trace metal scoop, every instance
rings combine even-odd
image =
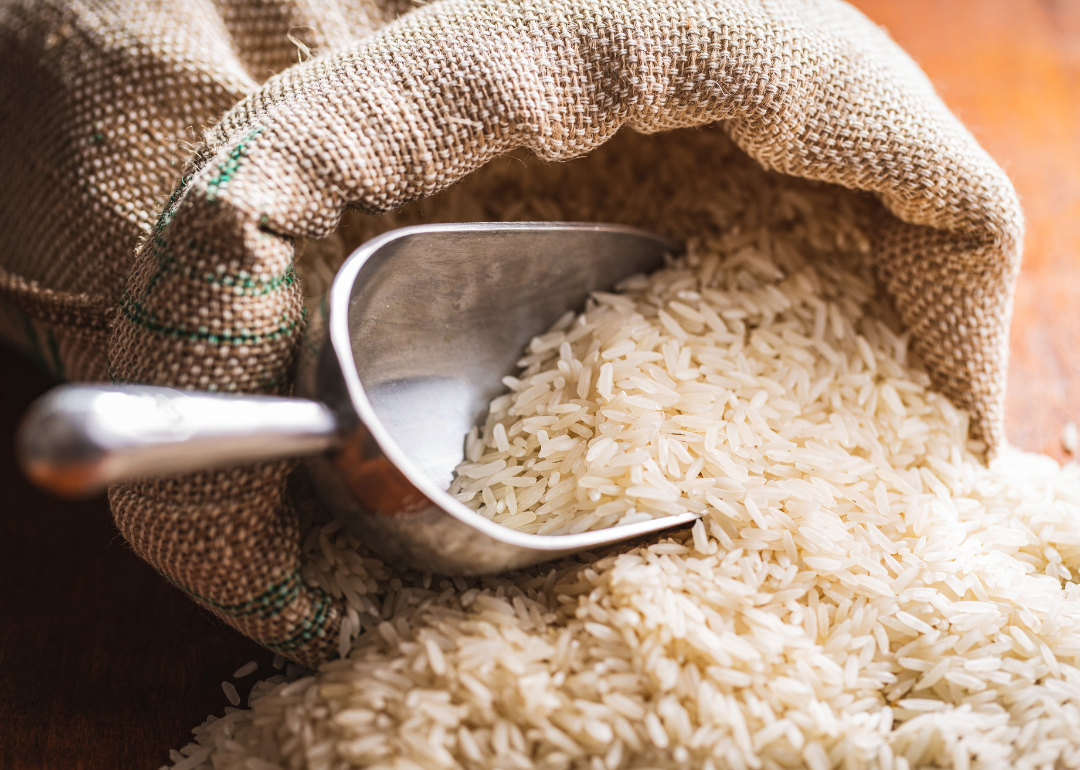
[[[570,535],[544,536],[518,532],[486,519],[445,492],[463,455],[465,434],[484,417],[489,401],[505,389],[500,380],[512,371],[526,344],[569,309],[579,310],[591,291],[609,289],[623,277],[657,268],[682,246],[661,236],[629,227],[574,223],[478,223],[411,227],[389,232],[362,245],[340,267],[322,310],[309,324],[294,398],[218,394],[145,386],[66,385],[55,389],[30,406],[17,438],[19,460],[27,475],[43,488],[67,496],[90,496],[121,480],[304,455],[321,498],[347,528],[387,559],[419,569],[447,574],[481,574],[516,568],[687,523],[698,516],[688,513],[636,524]]]

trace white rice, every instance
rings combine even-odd
[[[518,376],[504,379],[511,392],[494,400],[484,427],[467,437],[467,454],[450,489],[458,499],[498,523],[534,534],[565,534],[626,524],[674,514],[720,512],[737,519],[747,518],[738,501],[767,480],[758,469],[784,462],[784,477],[809,482],[816,472],[787,466],[852,465],[849,433],[890,426],[896,443],[882,450],[892,467],[927,451],[927,435],[900,427],[903,420],[921,420],[934,411],[923,395],[926,379],[904,368],[905,343],[882,322],[863,317],[858,308],[872,296],[872,287],[854,276],[822,266],[804,265],[788,273],[753,252],[737,259],[721,240],[698,245],[687,257],[656,273],[624,280],[617,294],[595,293],[583,314],[565,316],[549,332],[532,339]],[[791,492],[789,481],[785,493],[768,495],[774,502],[793,496],[827,505],[826,497]],[[830,402],[843,386],[859,392],[838,408]],[[860,441],[869,452],[881,442],[877,437]],[[842,452],[830,461],[818,456]],[[948,412],[952,426],[960,418]]]
[[[232,676],[235,679],[243,678],[253,673],[258,669],[258,665],[256,661],[249,661],[234,672]]]
[[[222,689],[227,699],[232,706],[238,706],[242,702],[235,685],[226,680],[221,683]]]
[[[468,499],[486,514],[535,530],[566,516],[556,527],[594,526],[691,509],[704,515],[694,526],[652,542],[501,577],[448,579],[396,570],[374,558],[335,523],[314,525],[305,539],[303,576],[346,602],[341,658],[310,674],[294,667],[255,686],[248,710],[234,710],[197,728],[175,767],[240,768],[709,768],[1051,768],[1080,766],[1080,470],[1006,448],[988,467],[980,462],[981,445],[967,440],[967,418],[934,392],[876,297],[847,193],[829,189],[807,192],[728,155],[729,197],[714,196],[717,216],[701,221],[688,260],[628,284],[620,296],[599,296],[584,317],[539,338],[521,374],[471,447],[456,488],[487,478]],[[545,495],[571,479],[566,492],[525,505],[529,490],[543,485]],[[592,368],[585,396],[576,390],[586,366]],[[323,515],[311,500],[302,509],[318,522]],[[510,461],[532,467],[506,475]],[[512,478],[536,478],[529,486],[512,486]],[[737,227],[723,217],[737,210]]]

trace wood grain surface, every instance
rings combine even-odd
[[[947,104],[1014,181],[1027,217],[1025,256],[1016,293],[1007,397],[1006,426],[1009,442],[1024,449],[1044,452],[1065,460],[1060,438],[1066,420],[1080,422],[1080,0],[854,0],[853,4],[886,29],[924,69]]]
[[[114,527],[104,498],[84,503],[59,502],[30,487],[16,471],[12,455],[12,438],[17,418],[33,398],[52,385],[45,375],[9,349],[0,348],[0,369],[3,378],[0,414],[0,595],[0,769],[85,770],[160,767],[168,758],[168,750],[190,741],[190,729],[211,713],[220,714],[228,703],[219,684],[247,660],[256,660],[265,676],[271,655],[203,611],[132,553]],[[244,699],[257,676],[236,683]]]
[[[219,685],[238,666],[254,658],[267,673],[270,655],[201,611],[130,552],[113,528],[103,499],[77,505],[54,501],[29,488],[14,469],[10,442],[19,413],[50,383],[18,354],[0,348],[0,581],[0,769],[156,768],[166,761],[168,750],[187,742],[189,728],[228,705]],[[1059,440],[1065,420],[1080,420],[1080,153],[1080,0],[856,0],[855,5],[884,27],[926,70],[943,98],[1012,177],[1024,202],[1028,224],[1026,256],[1016,297],[1008,403],[1008,435],[1015,445],[1064,457]],[[239,683],[243,697],[256,676]]]

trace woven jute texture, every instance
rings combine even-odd
[[[422,5],[364,0],[248,0],[8,2],[0,6],[0,327],[9,339],[32,350],[61,377],[265,393],[288,393],[305,321],[303,297],[293,264],[294,242],[329,235],[347,207],[376,214],[435,193],[515,147],[555,161],[587,153],[623,129],[649,133],[713,124],[766,169],[865,191],[882,203],[873,231],[880,279],[939,389],[971,414],[973,431],[992,447],[1000,443],[1009,315],[1022,238],[1022,216],[1009,180],[938,99],[924,75],[879,28],[838,0],[437,1]],[[311,664],[335,647],[340,610],[332,598],[300,577],[298,525],[285,488],[288,462],[117,486],[109,494],[119,529],[143,558],[225,620],[269,647]]]

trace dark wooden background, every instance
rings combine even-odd
[[[50,382],[17,354],[0,349],[0,652],[0,769],[45,768],[89,770],[99,768],[156,768],[167,760],[167,751],[188,741],[190,728],[228,704],[218,684],[240,665],[255,658],[265,674],[271,656],[198,609],[133,555],[115,532],[103,499],[77,505],[54,501],[29,488],[14,470],[10,443],[18,415]],[[1026,208],[1028,223],[1026,258],[1016,298],[1008,403],[1008,434],[1013,444],[1065,458],[1059,441],[1064,421],[1080,417],[1080,0],[856,0],[855,5],[886,27],[926,70],[944,99],[1013,178]],[[244,698],[255,676],[239,688]]]

